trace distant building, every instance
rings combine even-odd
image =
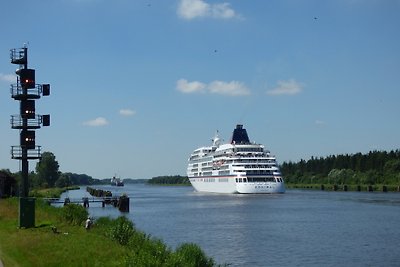
[[[14,177],[13,177],[8,173],[4,171],[0,171],[0,198],[4,198],[12,196],[15,196],[17,191],[17,183]]]

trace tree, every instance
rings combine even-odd
[[[377,172],[373,170],[368,170],[368,171],[364,173],[364,176],[362,180],[363,183],[369,185],[374,185],[376,182]]]
[[[58,179],[60,174],[59,171],[59,165],[54,154],[50,152],[44,152],[40,161],[37,163],[36,168],[37,178],[39,183],[43,186],[54,187],[55,183]]]
[[[328,183],[338,184],[339,183],[341,171],[338,169],[333,169],[329,172],[328,177]]]
[[[55,185],[56,187],[60,188],[67,187],[71,185],[72,185],[72,183],[69,178],[69,176],[68,176],[63,173],[61,174],[60,174],[58,179],[56,180]]]

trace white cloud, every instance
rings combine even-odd
[[[243,83],[236,81],[227,82],[223,81],[214,81],[208,84],[203,83],[198,81],[189,82],[185,79],[181,79],[177,81],[177,90],[184,93],[189,93],[206,92],[216,94],[227,95],[232,96],[249,95],[250,91]]]
[[[185,19],[190,19],[188,20],[198,17],[203,17],[208,16],[206,15],[210,13],[210,5],[201,0],[181,0],[177,11],[179,16]]]
[[[6,74],[0,73],[0,81],[4,81],[7,82],[12,83],[14,82],[15,84],[17,77],[16,79],[16,75],[10,74]]]
[[[229,3],[211,4],[208,3],[203,0],[180,0],[177,12],[180,17],[189,20],[201,17],[207,17],[227,19],[237,17],[241,17],[231,8]]]
[[[221,4],[215,4],[213,5],[211,10],[212,14],[212,17],[217,18],[222,18],[226,19],[235,17],[236,15],[234,10],[230,8],[230,4],[228,3],[223,3]]]
[[[249,95],[250,91],[244,84],[237,81],[226,82],[222,81],[212,81],[208,86],[208,88],[209,92],[218,94],[235,96],[244,95]]]
[[[129,109],[121,109],[119,112],[120,115],[125,116],[132,116],[136,114],[136,111]]]
[[[106,119],[102,117],[98,117],[98,118],[84,122],[83,125],[94,127],[103,126],[108,125],[109,123]]]
[[[184,79],[181,79],[177,81],[177,90],[178,90],[184,93],[190,93],[199,92],[203,92],[206,86],[206,85],[202,83],[197,81],[189,82],[188,81]]]
[[[272,95],[294,95],[299,93],[302,91],[303,87],[301,83],[299,83],[292,79],[288,80],[290,81],[279,81],[277,82],[278,86],[275,88],[271,90],[267,91],[267,94]]]

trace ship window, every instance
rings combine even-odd
[[[239,183],[243,182],[242,181],[242,178],[239,178]]]
[[[243,178],[243,182],[246,183],[247,181],[247,179],[245,178]]]

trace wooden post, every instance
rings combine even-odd
[[[125,196],[121,196],[119,199],[118,203],[118,207],[121,212],[129,212],[129,204],[130,200],[129,197]]]

